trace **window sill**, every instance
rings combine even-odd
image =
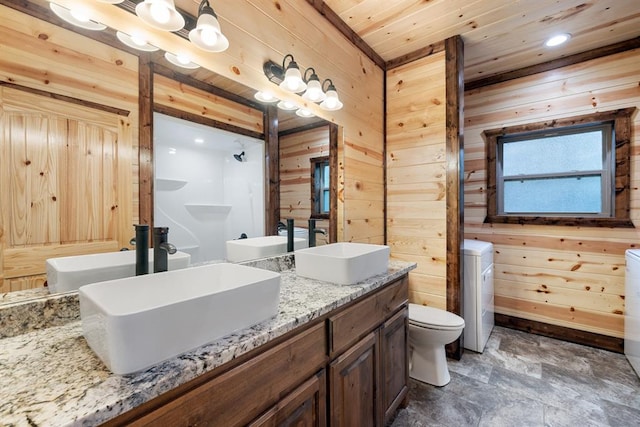
[[[573,226],[594,227],[623,228],[636,228],[630,219],[610,218],[571,217],[553,217],[531,216],[486,216],[484,223],[499,224],[543,225]]]

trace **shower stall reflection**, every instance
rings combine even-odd
[[[264,141],[197,124],[154,112],[154,225],[169,227],[173,244],[181,251],[190,253],[192,263],[225,259],[225,241],[237,238],[244,233],[249,237],[264,236]]]

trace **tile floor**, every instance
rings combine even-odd
[[[495,327],[483,354],[466,351],[460,361],[448,360],[452,380],[447,386],[439,388],[410,380],[410,405],[398,413],[392,427],[437,426],[519,426],[588,427],[595,426],[640,427],[640,380],[623,355],[504,328]]]

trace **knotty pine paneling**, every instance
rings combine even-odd
[[[155,73],[153,80],[154,103],[198,116],[259,133],[264,133],[263,115],[262,111],[251,108],[187,85]]]
[[[293,218],[296,227],[307,228],[311,213],[311,177],[310,158],[329,156],[329,125],[279,137],[280,159],[280,220],[286,224],[286,218]],[[328,243],[329,220],[316,220],[316,227],[328,230],[326,235],[318,234],[316,238],[318,244]]]
[[[0,224],[0,292],[43,286],[45,278],[44,260],[50,257],[110,251],[128,246],[137,218],[137,157],[138,119],[138,57],[0,5],[0,36],[3,52],[0,56],[0,82],[14,86],[0,86],[5,123],[1,137],[2,184],[0,190],[2,217]],[[50,95],[68,97],[68,101],[53,99]],[[28,91],[42,91],[38,95]]]
[[[446,219],[446,175],[445,78],[445,53],[440,52],[391,70],[387,75],[387,243],[391,248],[391,258],[418,263],[418,268],[409,274],[410,301],[446,309],[447,224]]]
[[[496,312],[508,315],[615,337],[623,337],[625,250],[640,245],[640,232],[636,229],[621,229],[581,227],[484,224],[486,212],[486,148],[481,135],[482,130],[628,107],[640,107],[640,89],[639,85],[640,51],[634,50],[470,91],[465,96],[465,237],[493,242],[495,246],[495,276]],[[635,113],[631,152],[631,217],[636,227],[640,226],[640,207],[638,189],[640,185],[640,115]]]

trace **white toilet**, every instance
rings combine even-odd
[[[409,303],[409,334],[410,356],[410,376],[420,381],[437,386],[443,386],[449,383],[450,377],[446,358],[445,345],[451,343],[461,335],[465,324],[463,318],[445,310]]]

